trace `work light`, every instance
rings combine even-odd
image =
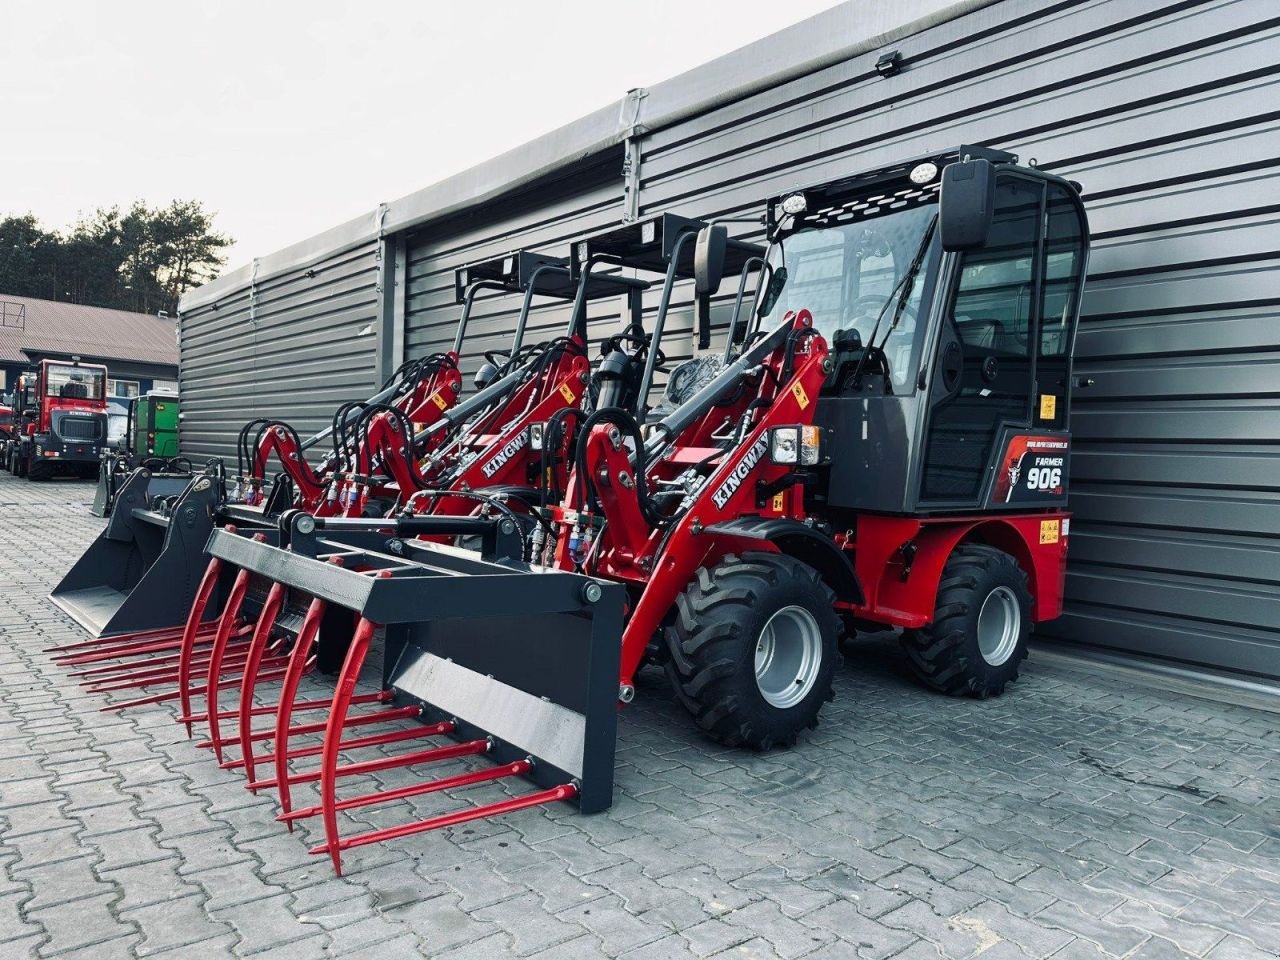
[[[784,213],[791,216],[796,216],[807,211],[807,199],[803,192],[798,192],[787,196],[781,201],[781,208]]]
[[[909,176],[910,180],[915,184],[920,185],[924,185],[932,182],[938,173],[938,167],[932,162],[924,162],[917,165],[910,171]]]
[[[774,428],[771,432],[770,441],[770,458],[773,463],[782,464],[814,465],[820,462],[821,446],[821,428],[814,426],[787,426]]]

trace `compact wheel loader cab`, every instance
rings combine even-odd
[[[804,479],[805,515],[831,534],[851,558],[864,598],[840,604],[855,625],[900,627],[912,663],[926,684],[951,694],[995,695],[1017,676],[1032,623],[1058,616],[1069,520],[1065,510],[1068,481],[1070,360],[1087,253],[1087,225],[1075,185],[1018,164],[1010,154],[965,146],[957,151],[788,195],[770,204],[776,272],[787,271],[771,312],[807,305],[834,350],[813,418],[830,456]]]
[[[95,691],[142,691],[108,710],[176,700],[189,733],[199,723],[222,766],[246,769],[249,789],[276,791],[284,824],[318,816],[335,870],[345,850],[564,799],[588,813],[611,804],[617,708],[635,699],[637,671],[658,665],[699,727],[719,743],[761,750],[793,744],[821,718],[846,632],[896,628],[922,681],[947,695],[994,696],[1016,677],[1033,623],[1059,616],[1066,554],[1071,355],[1087,252],[1087,227],[1076,187],[993,149],[963,147],[776,197],[765,208],[767,247],[728,237],[727,227],[663,213],[574,240],[564,259],[523,252],[459,271],[460,330],[452,353],[403,370],[379,396],[338,409],[331,431],[305,443],[276,420],[246,426],[235,481],[213,463],[170,505],[152,503],[138,472],[126,484],[107,531],[56,590],[57,601],[104,636],[57,652]],[[401,825],[342,836],[340,812],[517,777],[533,781],[532,790]],[[458,359],[471,304],[480,289],[524,294],[508,352],[488,351],[470,397],[461,395]],[[527,347],[522,340],[535,293],[569,306],[564,335]],[[679,285],[692,283],[694,358],[682,360],[673,312]],[[397,768],[423,772],[410,785],[353,795],[347,778]],[[598,299],[623,305],[622,329],[590,341],[585,307]],[[442,736],[449,742],[355,760],[365,749]],[[332,697],[301,694],[303,676],[336,672]],[[360,671],[376,648],[384,665],[377,689],[359,690]],[[150,606],[174,597],[187,607],[185,626],[156,617]],[[313,469],[300,454],[327,435],[333,452]],[[436,765],[471,757],[494,761],[431,777]],[[724,349],[711,351],[714,317],[726,326]],[[293,791],[317,784],[317,802],[300,804]],[[657,309],[646,317],[641,293],[658,289]],[[268,484],[268,458],[292,465]],[[354,731],[409,718],[412,728]]]

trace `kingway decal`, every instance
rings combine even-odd
[[[741,486],[747,477],[766,454],[768,445],[766,437],[762,436],[753,445],[740,462],[736,465],[722,484],[713,494],[712,500],[717,509],[723,509],[734,494]]]
[[[528,430],[522,430],[519,434],[509,440],[491,460],[481,466],[482,472],[487,479],[491,479],[513,456],[526,446],[528,439]]]

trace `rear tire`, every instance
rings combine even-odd
[[[764,750],[794,744],[801,730],[816,727],[822,705],[833,698],[832,679],[837,661],[841,623],[833,608],[836,596],[812,567],[782,554],[752,553],[727,557],[714,567],[699,569],[694,580],[677,600],[674,621],[664,632],[667,651],[666,671],[678,697],[704,731],[721,744]]]
[[[28,477],[28,458],[23,454],[19,452],[14,459],[14,475],[20,477]]]
[[[53,475],[53,470],[52,466],[41,461],[30,463],[29,470],[29,480],[37,482],[42,482],[50,480]]]
[[[933,623],[923,629],[904,632],[903,643],[916,673],[926,685],[952,696],[996,697],[1018,677],[1020,664],[1027,657],[1032,599],[1027,586],[1027,575],[1012,556],[990,546],[962,543],[949,557],[942,573]]]

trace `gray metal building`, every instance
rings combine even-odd
[[[255,263],[185,296],[181,310],[182,443],[193,454],[230,454],[235,430],[249,417],[270,412],[308,431],[322,426],[339,400],[364,398],[401,359],[447,348],[456,316],[451,275],[459,265],[521,247],[555,250],[577,235],[635,216],[666,210],[704,218],[757,214],[766,195],[963,142],[990,143],[1083,183],[1093,231],[1093,256],[1077,352],[1077,372],[1096,381],[1074,404],[1073,523],[1067,614],[1048,631],[1063,639],[1270,678],[1280,675],[1280,175],[1280,12],[1270,0],[903,0],[888,5],[853,1],[601,110],[525,146]],[[495,304],[478,310],[469,355],[500,346],[507,318]],[[558,306],[536,314],[542,331],[564,320]],[[876,65],[897,50],[901,72],[885,77]]]

